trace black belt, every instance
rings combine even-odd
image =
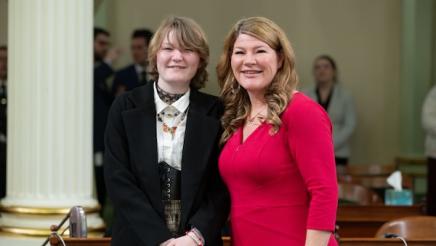
[[[181,215],[181,203],[180,199],[181,195],[181,171],[177,170],[164,162],[158,163],[160,179],[161,187],[161,198],[163,202],[164,206],[164,210],[165,220],[167,227],[174,237],[178,237],[180,225]]]
[[[162,162],[158,164],[159,170],[161,189],[161,196],[162,200],[180,200],[181,198],[181,171],[178,170],[172,167],[165,162]]]

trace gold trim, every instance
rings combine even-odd
[[[67,214],[70,210],[70,208],[44,208],[30,207],[8,206],[0,205],[0,212],[2,212],[14,214],[22,214],[39,215],[43,214],[44,215],[63,215]],[[97,213],[100,211],[101,207],[102,206],[98,205],[94,207],[83,207],[84,211],[88,214],[93,213]]]
[[[2,233],[18,235],[24,236],[41,237],[46,237],[50,235],[51,231],[48,229],[35,229],[29,228],[9,227],[0,227],[0,232]],[[102,226],[96,227],[88,227],[88,233],[90,237],[97,237],[102,236],[105,230],[105,226],[103,224]],[[68,235],[68,229],[64,234],[64,235]]]

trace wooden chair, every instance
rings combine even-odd
[[[383,238],[387,233],[391,234],[395,234],[402,237],[409,239],[436,239],[436,217],[432,216],[409,216],[411,217],[406,217],[387,222],[379,228],[376,234],[376,238]]]
[[[341,202],[345,202],[352,203],[362,205],[378,204],[382,204],[382,199],[373,191],[361,185],[346,183],[339,183],[338,188],[339,186],[339,199],[343,201]]]
[[[398,157],[395,158],[395,162],[398,166],[403,165],[414,165],[423,166],[427,165],[427,161],[426,158],[423,158],[398,156]]]
[[[391,186],[387,183],[386,179],[387,181],[388,176],[373,176],[375,177],[367,176],[357,176],[346,175],[338,177],[339,182],[357,184],[359,184],[365,187],[373,189],[382,189],[391,188]],[[414,184],[413,179],[411,176],[407,175],[402,175],[402,180],[403,188],[405,188],[413,190]]]
[[[368,188],[372,189],[377,192],[380,197],[384,197],[384,192],[386,188],[391,188],[389,184],[385,180],[395,171],[397,166],[393,164],[389,164],[387,165],[348,165],[343,172],[343,175],[338,174],[338,181],[343,183],[347,183],[358,184]],[[403,175],[403,188],[409,189],[413,191],[414,185],[413,178],[407,175]]]
[[[411,157],[413,158],[407,157],[396,157],[395,160],[397,166],[399,170],[408,175],[411,179],[413,184],[413,189],[417,199],[419,200],[426,196],[425,190],[418,188],[416,184],[419,182],[426,182],[427,176],[427,159],[422,157],[421,158]]]
[[[373,164],[369,165],[347,165],[346,168],[345,172],[347,175],[356,176],[388,176],[392,173],[397,169],[396,165],[394,164],[376,165]]]

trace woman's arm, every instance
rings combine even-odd
[[[306,235],[306,241],[305,246],[327,246],[330,238],[332,234],[330,231],[313,230],[309,229],[308,228]]]
[[[284,115],[284,123],[288,130],[288,136],[289,150],[298,167],[304,181],[306,189],[300,192],[308,192],[309,201],[308,208],[308,215],[306,224],[307,236],[307,245],[322,245],[316,243],[332,235],[335,227],[337,205],[338,203],[338,190],[335,166],[331,124],[327,114],[321,108],[318,104],[305,98],[294,98],[293,103]]]

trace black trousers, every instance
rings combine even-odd
[[[94,166],[94,174],[96,183],[97,197],[98,201],[100,204],[102,209],[101,209],[100,213],[102,213],[106,202],[106,188],[104,180],[104,173],[103,166]]]
[[[427,214],[429,215],[436,216],[436,158],[429,157],[428,159],[427,166],[427,194],[426,198],[427,202]]]

